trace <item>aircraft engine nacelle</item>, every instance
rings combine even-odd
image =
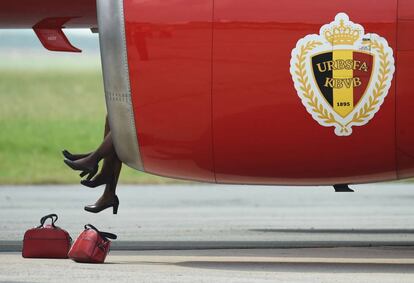
[[[134,168],[158,175],[220,183],[271,184],[324,184],[373,182],[414,176],[414,118],[411,112],[414,107],[410,78],[414,54],[410,39],[413,34],[414,5],[409,1],[386,1],[312,1],[304,0],[282,1],[265,0],[257,1],[243,0],[231,1],[211,0],[185,1],[166,1],[98,0],[98,20],[102,51],[107,103],[117,150],[122,160]]]

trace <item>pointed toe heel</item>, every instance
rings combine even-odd
[[[65,148],[62,152],[63,156],[67,159],[73,161],[75,161],[86,157],[90,155],[92,153],[80,154],[73,154],[67,150]]]
[[[98,169],[98,165],[97,163],[94,167],[90,168],[77,163],[74,161],[68,159],[64,159],[64,163],[73,170],[77,171],[81,171],[80,176],[83,177],[87,175],[88,175],[88,180],[89,180],[97,173]]]
[[[87,180],[82,180],[80,183],[84,186],[91,188],[95,188],[105,184],[108,182],[105,180],[89,180],[85,179]]]
[[[84,207],[84,210],[93,213],[98,213],[108,208],[112,207],[113,209],[113,214],[117,214],[119,206],[119,200],[117,196],[115,196],[115,198],[109,203],[99,205],[93,204],[95,205],[88,205]]]

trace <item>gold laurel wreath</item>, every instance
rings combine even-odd
[[[324,43],[317,41],[309,41],[306,45],[302,45],[299,55],[297,55],[297,62],[295,65],[297,69],[295,72],[298,77],[298,81],[300,82],[300,89],[307,101],[307,104],[311,107],[313,112],[316,113],[318,118],[327,124],[338,124],[341,128],[341,132],[349,133],[348,126],[353,123],[361,123],[370,117],[370,113],[374,111],[380,102],[380,98],[383,96],[391,70],[390,69],[390,61],[387,59],[389,54],[385,52],[384,45],[375,40],[363,43],[365,44],[371,44],[371,47],[376,49],[380,55],[380,70],[377,83],[375,85],[375,89],[369,99],[358,112],[354,114],[353,119],[345,125],[335,119],[334,115],[327,110],[319,101],[311,87],[308,76],[306,73],[306,58],[310,51]]]
[[[363,44],[371,44],[371,48],[373,48],[377,50],[380,56],[380,67],[377,84],[376,82],[375,87],[372,95],[369,97],[369,101],[361,108],[359,112],[355,113],[352,120],[345,126],[349,126],[349,124],[354,123],[362,123],[365,119],[369,118],[370,113],[374,111],[379,103],[380,103],[380,99],[383,95],[387,84],[387,80],[389,79],[389,75],[391,71],[390,67],[390,63],[388,59],[389,54],[385,52],[383,44],[375,40],[371,41],[373,42],[368,41]]]
[[[299,79],[300,85],[300,89],[307,100],[307,104],[311,107],[313,112],[317,114],[319,119],[323,120],[326,124],[334,124],[338,122],[335,119],[333,114],[331,113],[320,104],[318,98],[315,94],[310,85],[308,76],[306,73],[306,58],[309,52],[318,46],[323,45],[323,43],[318,41],[309,41],[306,45],[302,46],[299,55],[297,55],[297,61],[296,65],[297,70],[295,72]]]

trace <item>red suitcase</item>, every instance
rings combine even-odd
[[[71,238],[68,232],[54,225],[59,217],[55,214],[50,214],[41,218],[40,223],[41,223],[38,227],[27,230],[24,235],[22,255],[25,258],[67,258],[71,243]],[[50,225],[45,225],[46,220],[50,218],[52,221]]]
[[[88,263],[103,263],[109,251],[111,243],[110,239],[115,239],[118,237],[114,234],[100,231],[91,224],[85,225],[85,229],[78,237],[75,241],[69,252],[69,258],[77,262]]]

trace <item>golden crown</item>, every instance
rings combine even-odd
[[[331,43],[333,45],[352,45],[357,41],[360,39],[362,31],[360,27],[354,26],[346,25],[343,19],[341,19],[339,25],[335,25],[329,29],[325,30],[324,35],[327,41]]]

